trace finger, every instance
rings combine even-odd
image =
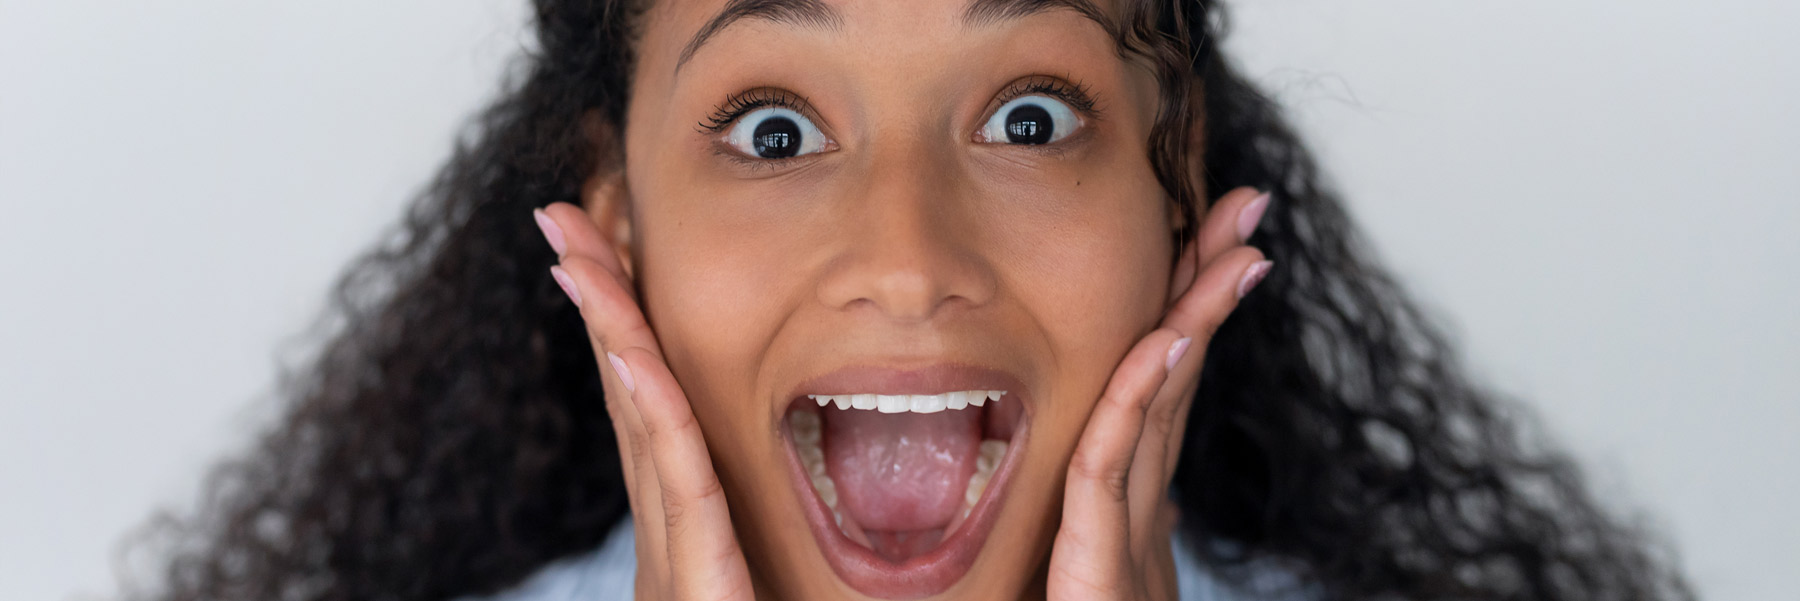
[[[541,209],[534,210],[534,217],[541,215],[538,222],[548,242],[558,250],[559,258],[578,256],[593,260],[603,268],[605,272],[630,292],[631,283],[611,240],[604,235],[586,211],[575,205],[564,202],[555,202]]]
[[[1240,291],[1246,293],[1265,275],[1270,266],[1260,249],[1241,245],[1225,251],[1208,264],[1203,266],[1194,283],[1168,311],[1159,326],[1173,329],[1198,341],[1208,340],[1238,305]],[[1195,356],[1184,360],[1184,364],[1193,364]]]
[[[1200,273],[1195,283],[1171,309],[1160,325],[1181,333],[1195,342],[1170,368],[1170,375],[1147,411],[1146,425],[1137,458],[1140,476],[1134,482],[1132,511],[1144,515],[1164,496],[1173,473],[1187,417],[1205,358],[1205,350],[1215,332],[1238,306],[1240,289],[1255,285],[1270,268],[1259,249],[1247,246],[1238,246],[1223,253]],[[1140,522],[1135,528],[1141,533],[1146,531],[1147,525]]]
[[[1095,407],[1073,455],[1065,484],[1063,517],[1052,552],[1051,575],[1060,583],[1052,588],[1054,598],[1097,598],[1130,590],[1136,579],[1130,568],[1127,495],[1132,464],[1143,429],[1146,409],[1167,375],[1168,352],[1183,336],[1170,329],[1157,329],[1138,342],[1121,363]]]
[[[1271,201],[1271,195],[1250,187],[1239,187],[1227,193],[1207,211],[1197,233],[1198,239],[1198,263],[1203,269],[1223,253],[1246,242],[1255,229]]]
[[[630,385],[621,379],[622,371],[603,357],[610,350],[638,349],[660,359],[659,346],[640,309],[619,278],[611,277],[600,263],[570,250],[551,272],[581,312],[602,377],[609,414],[612,418],[626,472],[628,496],[633,512],[637,551],[640,557],[664,557],[667,552],[660,479],[652,457],[646,426],[634,403],[630,401]],[[648,585],[669,581],[673,577],[665,563],[646,562],[645,568],[659,573]]]
[[[660,485],[663,518],[669,563],[678,599],[748,599],[751,592],[747,567],[734,533],[723,490],[715,472],[698,422],[672,374],[658,357],[641,348],[627,348],[617,357],[624,365],[620,375],[636,384],[631,399],[642,417]]]
[[[1186,403],[1190,402],[1205,356],[1205,350],[1216,331],[1238,306],[1241,294],[1247,294],[1273,267],[1260,250],[1249,246],[1238,246],[1221,254],[1199,274],[1194,285],[1171,308],[1162,321],[1160,327],[1174,330],[1194,340],[1193,349],[1182,356],[1171,368],[1171,376],[1157,402],[1149,411],[1158,424],[1167,425],[1165,434],[1172,434]]]
[[[574,288],[569,297],[577,303],[595,349],[621,354],[624,349],[643,348],[661,360],[660,347],[634,296],[626,286],[610,275],[600,263],[586,256],[571,254],[564,257],[560,265],[552,268],[553,277],[566,278],[568,287]],[[555,275],[559,270],[563,276]]]
[[[1178,259],[1168,300],[1172,304],[1189,290],[1200,272],[1226,250],[1244,243],[1248,236],[1243,235],[1245,230],[1252,229],[1268,206],[1269,196],[1251,187],[1240,187],[1229,192],[1208,208],[1202,217],[1202,222],[1196,227]]]
[[[603,359],[608,365],[601,368],[607,408],[617,437],[633,522],[636,557],[658,558],[667,556],[660,482],[649,450],[648,439],[641,417],[611,362]],[[673,579],[665,561],[647,561],[639,563],[640,570],[653,570],[656,577],[640,585],[649,589]],[[648,594],[659,595],[667,591],[645,590]]]

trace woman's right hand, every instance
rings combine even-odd
[[[755,597],[744,556],[735,535],[725,497],[691,406],[664,362],[660,347],[637,302],[631,280],[612,246],[582,209],[567,203],[554,203],[534,215],[547,240],[559,256],[559,265],[551,268],[553,277],[579,308],[596,356],[600,358],[605,400],[618,439],[634,523],[637,556],[636,599],[700,601],[750,601]]]

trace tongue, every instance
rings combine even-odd
[[[834,411],[824,420],[823,447],[827,470],[837,488],[841,510],[874,539],[887,533],[910,539],[909,532],[935,539],[924,531],[943,529],[961,510],[968,482],[974,471],[981,435],[978,411],[965,410],[920,414],[912,413],[884,414],[869,410]]]

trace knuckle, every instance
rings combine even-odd
[[[1209,340],[1219,329],[1235,308],[1236,304],[1229,304],[1215,311],[1203,311],[1196,320],[1198,328],[1196,340]]]
[[[684,491],[674,490],[667,479],[663,481],[664,512],[669,528],[676,532],[682,532],[696,519],[701,515],[706,504],[720,500],[724,491],[716,478],[707,478],[693,491]]]
[[[1106,584],[1107,578],[1102,575],[1103,570],[1085,563],[1075,566],[1065,563],[1060,563],[1052,566],[1051,580],[1061,585],[1048,592],[1050,601],[1101,599],[1106,598],[1113,593],[1113,587]]]
[[[1153,393],[1153,382],[1142,382],[1132,381],[1113,388],[1103,395],[1101,402],[1106,410],[1119,412],[1124,415],[1135,416],[1143,416],[1147,409],[1145,399]]]
[[[1177,397],[1160,402],[1153,403],[1146,416],[1146,428],[1155,428],[1154,433],[1161,435],[1168,435],[1175,427],[1179,419],[1182,407],[1189,399]]]
[[[650,436],[654,438],[683,438],[691,436],[696,438],[700,436],[698,425],[691,411],[679,411],[674,415],[666,418],[666,424],[663,420],[645,419],[645,426]]]
[[[1125,501],[1128,490],[1129,462],[1095,457],[1091,454],[1081,454],[1072,465],[1076,477],[1096,486],[1107,495],[1107,498],[1117,501]]]
[[[637,465],[645,465],[651,463],[653,459],[650,454],[645,436],[635,431],[627,433],[631,444],[631,458]]]
[[[1158,409],[1153,414],[1147,417],[1146,424],[1147,433],[1165,439],[1171,435],[1175,427],[1176,416],[1174,411]]]

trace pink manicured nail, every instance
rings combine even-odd
[[[608,352],[607,357],[622,385],[630,392],[635,392],[635,388],[634,381],[629,368],[625,362],[615,354]]]
[[[1167,351],[1166,362],[1166,370],[1172,370],[1189,349],[1192,341],[1191,337],[1184,337],[1174,342]]]
[[[559,226],[541,209],[533,209],[534,218],[544,237],[553,250],[560,257],[566,253],[566,245],[564,235]]]
[[[572,279],[560,265],[554,265],[550,269],[553,278],[568,296],[573,303],[578,307],[582,305],[582,299],[578,289]]]
[[[1245,270],[1237,289],[1237,297],[1242,300],[1268,273],[1272,269],[1273,261],[1266,260],[1255,263]]]
[[[1271,196],[1269,192],[1264,192],[1244,207],[1239,214],[1237,222],[1237,231],[1240,242],[1245,241],[1254,233],[1262,217],[1268,206]]]

